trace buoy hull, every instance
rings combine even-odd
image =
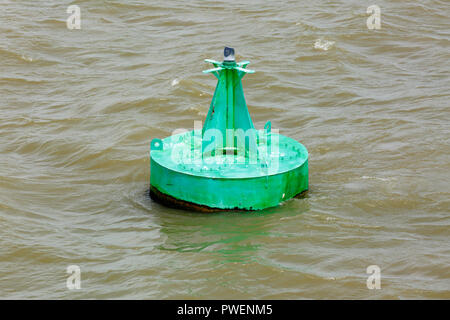
[[[259,210],[275,206],[308,190],[308,162],[306,148],[295,140],[282,136],[288,149],[296,148],[297,164],[294,159],[290,160],[294,164],[282,167],[287,170],[266,175],[255,176],[255,175],[235,177],[218,176],[214,171],[201,174],[190,170],[184,166],[167,165],[169,157],[162,155],[160,150],[151,151],[150,160],[151,171],[150,178],[150,192],[153,198],[169,205],[196,211],[211,212],[225,210]]]
[[[182,200],[173,197],[160,192],[155,188],[151,186],[149,192],[150,197],[155,201],[168,207],[178,209],[185,210],[193,212],[208,213],[212,213],[236,211],[255,211],[253,210],[243,209],[238,208],[230,209],[214,208]],[[305,197],[309,190],[305,190],[296,195],[295,198],[301,198]]]
[[[288,172],[266,177],[242,179],[212,179],[190,175],[186,175],[163,167],[152,161],[151,166],[151,182],[150,191],[152,198],[168,205],[172,203],[174,207],[197,211],[210,212],[225,210],[259,210],[279,205],[283,201],[290,199],[308,190],[308,163],[306,162],[295,170]]]

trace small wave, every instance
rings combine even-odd
[[[25,55],[23,55],[22,54],[21,59],[28,62],[32,62],[34,60],[30,57]]]
[[[377,177],[367,176],[363,176],[360,178],[365,179],[370,179],[384,181],[384,182],[388,181],[397,180],[397,179],[393,177],[385,178]]]
[[[321,39],[317,39],[314,44],[314,48],[320,50],[327,51],[334,46],[335,42],[336,41],[329,41]]]

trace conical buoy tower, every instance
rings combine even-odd
[[[275,206],[282,202],[308,190],[308,153],[305,147],[297,141],[272,131],[269,120],[262,131],[255,129],[246,105],[241,79],[247,74],[255,71],[247,69],[249,61],[235,62],[234,49],[226,47],[224,51],[224,61],[220,62],[209,59],[205,60],[213,65],[213,69],[205,70],[204,73],[212,73],[218,80],[209,111],[202,129],[197,129],[162,139],[153,139],[151,143],[150,158],[150,194],[152,198],[167,205],[196,211],[209,212],[224,210],[257,210]]]

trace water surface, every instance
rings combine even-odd
[[[277,299],[369,299],[450,298],[449,189],[450,10],[448,1],[376,1],[381,9],[381,30],[368,30],[366,9],[373,1],[125,1],[2,1],[0,8],[0,298],[28,298],[227,299],[232,298]],[[194,121],[206,118],[216,79],[200,72],[210,67],[203,58],[220,59],[224,45],[235,46],[238,60],[251,60],[250,68],[258,71],[242,80],[248,107],[256,127],[261,129],[267,120],[283,134],[302,142],[310,152],[310,192],[306,198],[287,201],[282,206],[258,212],[204,215],[165,208],[149,199],[149,145],[151,138],[164,138],[178,128],[193,129]],[[66,267],[77,264],[81,269],[81,290],[66,289]],[[66,28],[67,6],[77,4],[81,9],[81,31]],[[368,290],[366,269],[370,264],[381,267],[381,290]]]

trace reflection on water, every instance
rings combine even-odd
[[[273,208],[263,211],[251,212],[245,211],[208,214],[194,213],[189,213],[177,210],[169,216],[159,217],[161,227],[160,232],[166,236],[166,241],[157,249],[181,252],[210,252],[211,263],[250,263],[258,260],[258,251],[264,242],[277,235],[276,231],[272,232],[271,227],[277,225],[281,219],[285,219],[293,214],[298,215],[302,214],[306,209],[302,210],[288,211],[278,208]],[[284,215],[280,216],[284,210]]]

